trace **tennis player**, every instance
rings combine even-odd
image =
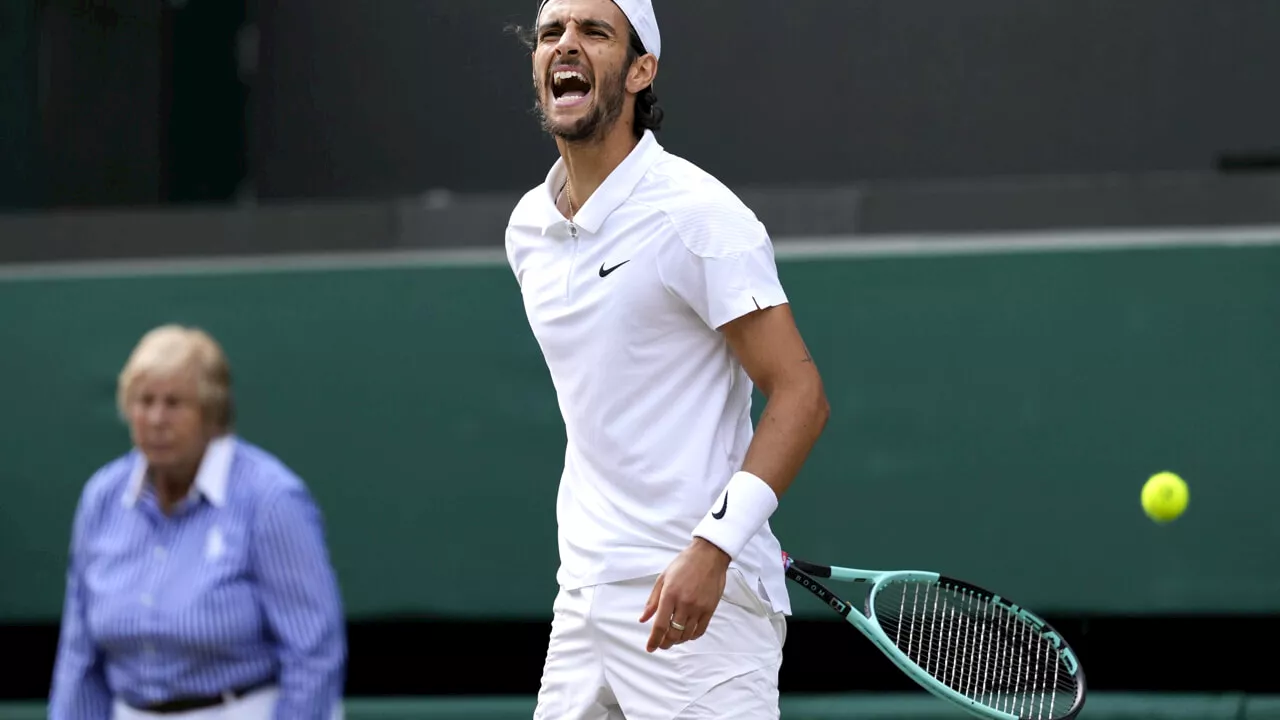
[[[650,0],[544,0],[529,39],[538,113],[561,153],[542,184],[525,195],[511,214],[505,240],[509,261],[556,390],[568,438],[557,503],[560,584],[535,717],[558,720],[778,717],[778,679],[789,604],[779,545],[767,522],[824,428],[829,411],[821,379],[798,331],[777,273],[770,237],[751,211],[714,177],[667,151],[655,140],[662,116],[653,90],[662,42]],[[768,398],[758,428],[752,428],[750,408],[755,385]]]

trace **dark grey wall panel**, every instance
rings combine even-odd
[[[656,89],[669,115],[663,142],[735,185],[842,184],[861,180],[1160,171],[1212,171],[1219,153],[1280,146],[1280,4],[1271,0],[909,0],[695,0],[657,0],[665,54]],[[524,189],[540,179],[554,152],[530,116],[529,64],[521,47],[501,30],[507,21],[530,21],[533,0],[380,0],[377,4],[322,0],[298,3],[264,0],[262,90],[259,112],[259,187],[265,197],[358,196],[412,193],[438,187],[464,191]]]
[[[0,209],[28,207],[39,198],[38,189],[32,177],[35,167],[33,146],[36,139],[38,31],[34,6],[30,3],[12,1],[0,3]]]
[[[164,28],[162,16],[165,4],[154,0],[104,0],[98,3],[75,0],[46,0],[40,15],[41,135],[39,164],[44,183],[42,204],[66,207],[153,204],[163,199],[163,133],[167,109],[163,101],[164,74],[160,61]]]
[[[715,173],[734,187],[805,187],[947,179],[1112,173],[1213,172],[1218,155],[1280,149],[1280,3],[1273,0],[847,0],[657,0],[666,49],[657,89],[669,116],[662,142]],[[24,52],[21,16],[4,27],[10,98],[0,103],[6,158],[0,206],[133,206],[159,203],[225,201],[243,188],[265,199],[362,199],[412,195],[439,187],[461,192],[519,192],[540,180],[555,151],[532,117],[528,54],[503,27],[532,19],[534,0],[381,0],[377,2],[189,0],[179,4],[141,0],[42,0],[38,53]],[[250,122],[240,121],[249,101],[236,72],[240,24],[260,29]],[[35,141],[23,140],[23,122],[36,125]]]

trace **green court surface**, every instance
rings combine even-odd
[[[1080,720],[1280,720],[1280,695],[1261,696],[1230,693],[1213,695],[1165,694],[1096,693],[1090,697]],[[783,697],[782,720],[950,720],[971,717],[925,694],[905,694],[820,695]],[[528,720],[532,715],[535,700],[525,697],[510,698],[405,698],[351,699],[346,702],[346,720]],[[44,703],[0,703],[0,720],[44,720],[46,716]]]

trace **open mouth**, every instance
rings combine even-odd
[[[584,74],[574,69],[558,69],[552,72],[551,88],[555,106],[560,107],[567,107],[576,105],[584,102],[591,92],[591,85]]]

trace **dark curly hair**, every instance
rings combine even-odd
[[[637,136],[642,136],[645,130],[660,131],[664,115],[664,110],[659,104],[658,98],[651,84],[636,95],[634,123],[634,130]],[[629,42],[627,58],[628,66],[646,53],[644,46],[635,30],[631,29],[629,33]]]
[[[660,132],[665,113],[651,84],[636,95],[633,130],[637,137],[642,136],[646,130]],[[626,61],[628,66],[647,52],[637,33],[633,28],[629,30],[629,41]],[[537,44],[536,29],[517,26],[508,26],[508,30],[514,33],[528,49],[533,50]]]

